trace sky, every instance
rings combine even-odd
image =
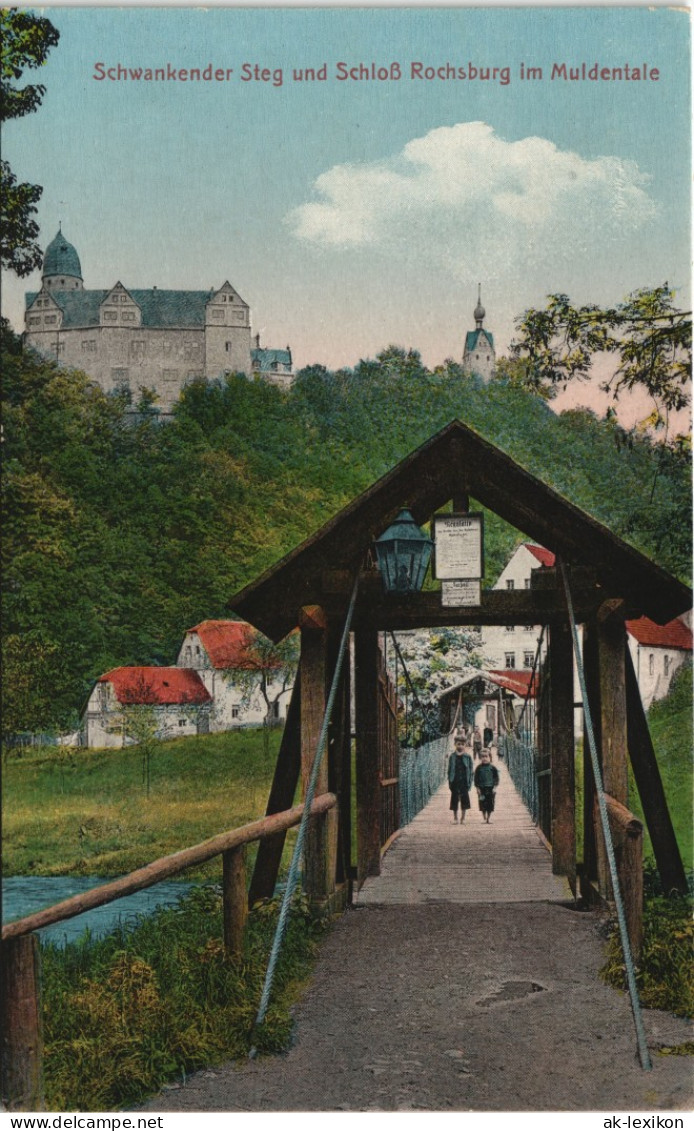
[[[392,344],[419,350],[428,366],[461,356],[466,331],[473,328],[478,283],[498,354],[506,353],[517,315],[557,291],[577,302],[616,303],[635,289],[669,282],[682,308],[690,304],[690,191],[689,12],[661,7],[289,8],[97,8],[50,6],[43,9],[62,35],[38,76],[47,89],[39,112],[3,126],[3,153],[19,178],[44,186],[38,214],[44,248],[61,227],[80,255],[85,287],[216,288],[228,279],[251,308],[252,328],[265,346],[291,347],[296,365],[352,366]],[[22,329],[25,291],[39,289],[40,271],[27,279],[3,277],[3,312]],[[645,79],[566,79],[555,69],[596,65],[649,74]],[[108,78],[119,65],[127,70],[164,68],[166,81]],[[223,80],[180,81],[180,69],[210,68]]]

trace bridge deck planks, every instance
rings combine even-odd
[[[356,897],[357,905],[392,904],[412,904],[445,901],[456,903],[565,902],[574,899],[566,878],[553,875],[550,853],[537,831],[503,764],[495,761],[501,775],[495,810],[489,825],[485,824],[478,809],[476,792],[471,793],[471,807],[463,824],[453,824],[449,806],[450,795],[446,782],[412,822],[402,829],[383,858],[380,875],[366,880]]]

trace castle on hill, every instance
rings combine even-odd
[[[291,350],[261,348],[259,335],[251,345],[250,309],[228,280],[219,289],[201,290],[132,289],[118,282],[106,290],[85,290],[78,252],[59,230],[44,255],[41,291],[26,293],[25,344],[65,365],[83,370],[106,392],[128,391],[136,403],[142,389],[154,392],[159,411],[170,412],[186,384],[193,379],[213,379],[231,371],[259,376],[283,386],[290,386],[293,376]]]

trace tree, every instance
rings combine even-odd
[[[616,365],[611,375],[602,382],[601,388],[617,400],[622,393],[643,389],[653,401],[653,412],[644,423],[655,429],[665,429],[666,440],[670,413],[685,409],[690,403],[689,384],[691,369],[691,314],[674,307],[674,292],[665,284],[658,287],[634,291],[622,304],[609,308],[590,304],[575,308],[565,294],[552,294],[545,309],[528,309],[517,319],[518,337],[511,345],[512,356],[526,362],[525,386],[545,396],[552,396],[571,381],[588,379],[592,374],[594,359],[599,354],[615,355]]]
[[[247,704],[256,692],[260,692],[266,706],[265,725],[270,726],[277,716],[280,698],[291,688],[296,674],[299,655],[299,640],[296,632],[290,634],[277,644],[258,632],[250,629],[239,667],[228,673],[242,692],[243,699]]]
[[[17,85],[26,69],[34,69],[44,65],[50,49],[58,43],[59,33],[49,20],[18,9],[0,9],[0,123],[37,111],[46,89],[40,84]],[[41,186],[18,182],[8,162],[3,159],[0,163],[0,264],[23,278],[42,263],[42,252],[37,242],[39,228],[34,218],[37,203],[42,193]]]

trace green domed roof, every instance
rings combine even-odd
[[[76,250],[65,238],[60,230],[46,249],[43,266],[43,277],[62,275],[82,279],[80,260]]]

